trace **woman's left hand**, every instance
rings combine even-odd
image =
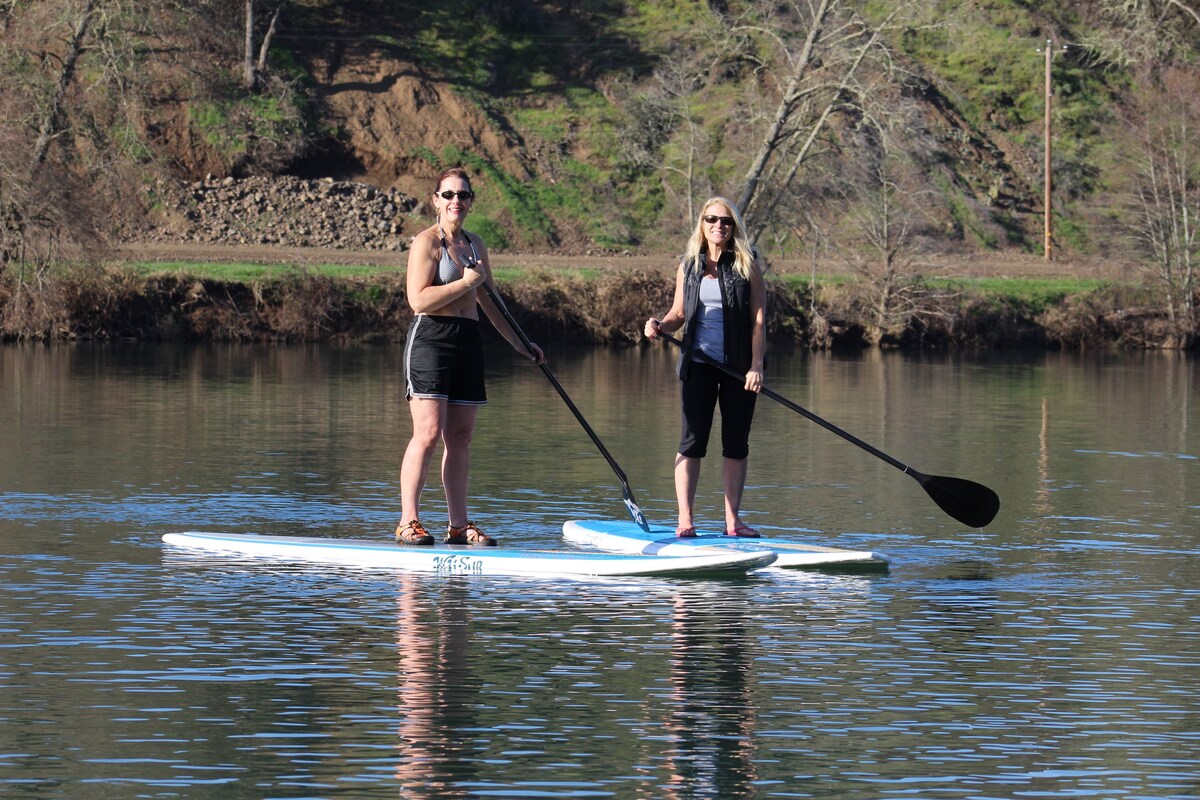
[[[538,345],[530,341],[530,350],[527,350],[526,355],[539,364],[544,363],[545,359],[544,353]]]
[[[747,391],[751,391],[757,393],[763,388],[763,374],[761,370],[752,369],[746,373],[744,388]]]

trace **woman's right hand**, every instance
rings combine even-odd
[[[647,338],[652,339],[656,338],[660,331],[661,325],[661,321],[654,317],[648,319],[644,328],[644,334]]]
[[[474,267],[470,267],[464,270],[462,279],[468,288],[475,288],[486,281],[487,276],[485,270],[478,266]]]

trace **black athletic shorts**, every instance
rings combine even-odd
[[[702,362],[689,364],[688,379],[681,382],[682,429],[678,453],[686,457],[701,458],[705,456],[717,405],[721,411],[722,457],[740,460],[748,457],[750,431],[758,394],[744,389],[744,377],[733,377],[713,366]]]
[[[446,400],[451,404],[470,405],[482,405],[487,402],[484,379],[484,357],[479,322],[468,318],[419,315],[415,316],[410,326],[405,352],[406,398],[424,398]]]

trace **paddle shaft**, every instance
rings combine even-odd
[[[762,394],[776,401],[888,463],[906,473],[913,471],[910,467],[815,414],[765,386],[760,389]],[[702,351],[698,350],[693,352],[706,362],[733,377],[744,378],[744,376],[726,365],[712,358]],[[668,334],[660,332],[659,336],[682,349],[682,342]]]
[[[959,478],[926,475],[861,440],[849,433],[770,389],[764,387],[759,391],[767,396],[873,455],[917,480],[933,500],[952,517],[973,527],[983,527],[993,519],[999,508],[999,499],[994,491],[985,486]],[[733,377],[743,379],[743,375],[699,350],[692,351],[706,362]],[[683,350],[682,341],[660,331],[658,335]]]
[[[537,361],[539,367],[606,460],[621,484],[623,491],[623,498],[629,512],[637,524],[644,530],[649,531],[649,524],[634,497],[624,472],[579,410],[548,366],[542,361]],[[487,281],[482,284],[487,295],[519,338],[528,351],[533,354],[533,346],[529,339]]]

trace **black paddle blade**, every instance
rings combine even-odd
[[[650,532],[650,526],[647,519],[630,492],[627,490],[623,492],[623,498],[628,511],[635,522],[644,532]]]
[[[927,476],[910,469],[908,473],[918,480],[927,493],[942,510],[955,519],[972,528],[982,528],[991,522],[998,512],[1000,504],[999,496],[991,489],[978,483],[960,478],[937,476]]]

